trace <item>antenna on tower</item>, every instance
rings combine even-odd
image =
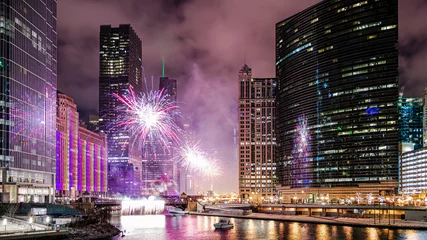
[[[162,59],[162,78],[166,77],[165,76],[165,65],[163,57]]]
[[[246,66],[246,54],[244,54],[244,63]]]

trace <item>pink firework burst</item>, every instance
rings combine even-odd
[[[153,141],[153,140],[161,142],[166,148],[169,148],[169,141],[179,142],[180,140],[178,135],[181,130],[177,125],[176,121],[181,115],[178,107],[175,103],[170,101],[168,96],[164,90],[146,92],[137,97],[131,88],[129,88],[128,94],[121,95],[117,94],[112,94],[125,106],[120,111],[120,120],[117,124],[118,126],[130,131],[132,135],[136,137],[136,142],[141,144],[145,142],[147,138]]]

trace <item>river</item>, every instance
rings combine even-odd
[[[284,222],[261,220],[239,219],[231,219],[235,226],[232,230],[215,230],[213,224],[219,220],[219,217],[201,216],[185,216],[171,217],[160,215],[141,215],[139,216],[129,216],[113,217],[111,223],[114,225],[120,225],[120,228],[126,230],[126,236],[123,238],[117,237],[113,239],[135,240],[137,239],[152,240],[174,240],[189,239],[193,240],[222,239],[278,239],[301,240],[311,239],[330,240],[340,239],[347,240],[355,239],[356,240],[390,240],[394,239],[423,240],[427,240],[427,231],[419,230],[407,230],[385,229],[328,225],[324,224],[311,224],[292,222]]]

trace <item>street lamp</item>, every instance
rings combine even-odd
[[[3,224],[5,227],[5,234],[6,232],[7,219],[3,219]]]

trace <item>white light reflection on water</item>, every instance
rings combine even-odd
[[[346,240],[351,240],[353,235],[353,228],[348,226],[343,226],[343,230],[345,237]]]
[[[162,200],[156,200],[152,199],[148,198],[150,199],[133,200],[129,199],[125,199],[122,201],[121,208],[121,214],[124,215],[136,215],[157,214],[163,214],[164,210],[165,202]]]
[[[261,220],[237,219],[231,219],[235,226],[230,230],[217,230],[212,226],[220,219],[219,217],[195,216],[167,217],[162,215],[146,215],[142,216],[128,216],[114,217],[111,224],[119,225],[122,230],[126,229],[126,235],[125,239],[130,240],[142,239],[147,240],[170,240],[193,239],[197,240],[202,239],[248,239],[252,240],[265,239],[275,239],[298,240],[313,239],[328,240],[342,239],[349,240],[389,240],[393,239],[410,240],[423,240],[427,239],[427,231],[415,230],[396,230],[340,226],[335,226],[323,224],[318,225],[314,224],[289,222],[284,222]]]
[[[329,228],[330,226],[324,224],[320,224],[316,226],[316,237],[318,237],[323,240],[328,240],[330,239],[330,235]]]

